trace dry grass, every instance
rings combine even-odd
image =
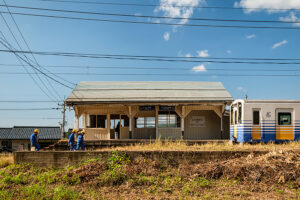
[[[276,144],[272,143],[263,144],[265,143],[251,144],[242,144],[244,145],[236,144],[233,145],[228,143],[212,143],[214,142],[203,144],[199,144],[189,145],[182,140],[173,141],[167,140],[155,140],[149,144],[137,144],[129,146],[118,147],[114,147],[99,149],[98,151],[118,150],[119,151],[228,151],[247,150],[251,151],[256,150],[274,151],[285,150],[293,150],[300,151],[300,142],[293,142]]]
[[[11,154],[0,154],[0,168],[6,167],[7,166],[11,164],[13,164],[13,155]]]

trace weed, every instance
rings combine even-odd
[[[63,186],[60,185],[60,186],[55,187],[53,191],[53,200],[69,200],[82,199],[81,194],[79,192],[72,190],[67,187]]]

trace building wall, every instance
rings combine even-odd
[[[223,135],[222,139],[229,139],[230,137],[230,117],[228,116],[223,116]]]
[[[134,131],[133,135],[133,139],[155,139],[156,137],[156,129],[154,128],[135,128]]]
[[[221,139],[221,120],[219,116],[213,111],[209,110],[203,110],[195,111],[195,110],[190,112],[188,116],[185,118],[185,122],[184,139],[196,140],[215,139]],[[205,123],[203,127],[192,127],[190,123],[193,117],[194,116],[203,116],[205,120]]]

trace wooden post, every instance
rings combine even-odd
[[[108,135],[107,139],[111,139],[110,136],[110,115],[108,112],[107,117],[107,131],[108,131],[107,135]]]
[[[182,106],[181,119],[181,126],[182,138],[183,140],[184,134],[184,126],[185,112],[185,108],[186,107]]]
[[[159,137],[158,124],[158,113],[159,107],[157,106],[155,106],[155,120],[156,134],[156,139],[160,138]]]
[[[74,130],[75,128],[78,132],[79,126],[79,118],[77,114],[75,112],[74,125]]]
[[[129,106],[129,139],[132,139],[132,113],[131,106]]]
[[[83,123],[82,121],[83,125],[83,128],[86,129],[87,127],[87,114],[85,113],[83,113]]]

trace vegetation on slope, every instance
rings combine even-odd
[[[181,163],[174,165],[141,158],[137,160],[132,160],[125,154],[120,154],[116,150],[109,159],[96,158],[85,161],[75,166],[70,166],[63,169],[45,168],[35,167],[29,164],[3,166],[0,170],[0,199],[110,199],[257,199],[299,199],[300,195],[300,156],[295,151],[279,151],[257,156],[251,154],[247,157],[213,161],[203,164],[195,164]]]

